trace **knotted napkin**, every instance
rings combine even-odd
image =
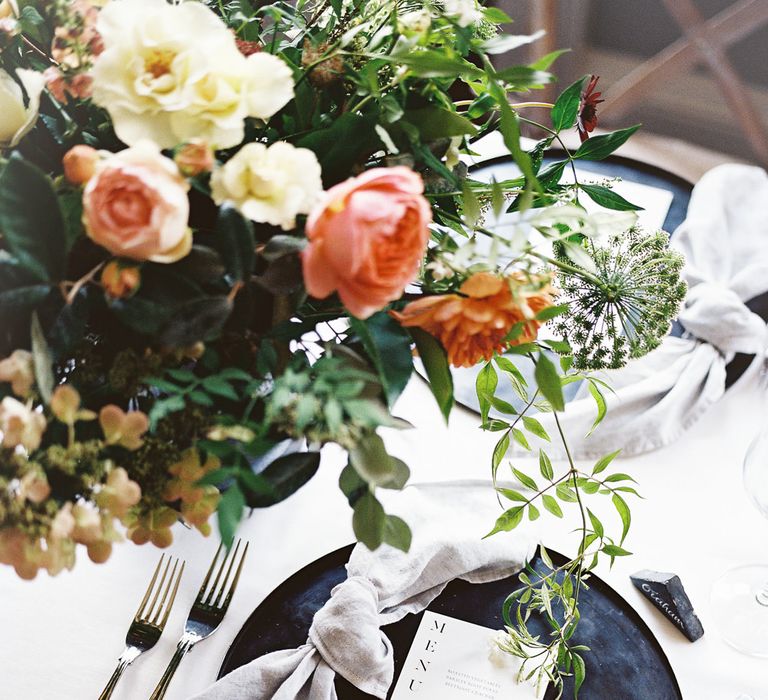
[[[690,287],[679,320],[686,332],[683,337],[668,337],[658,349],[620,369],[599,374],[614,388],[615,394],[606,393],[609,414],[589,438],[585,439],[595,418],[595,405],[583,385],[575,400],[568,404],[562,420],[573,453],[580,458],[597,457],[621,448],[624,456],[656,449],[674,441],[710,406],[722,396],[725,389],[726,365],[736,353],[763,353],[768,346],[768,331],[764,321],[745,306],[745,302],[768,291],[768,175],[761,168],[739,165],[722,165],[708,172],[694,188],[686,219],[674,233],[670,244],[686,257],[683,275]],[[555,429],[551,416],[541,415],[540,419],[547,429]]]
[[[380,627],[424,609],[456,578],[477,584],[506,577],[520,570],[533,553],[536,542],[527,528],[483,540],[498,514],[498,507],[491,484],[486,481],[461,481],[408,487],[385,502],[388,512],[399,515],[412,527],[413,537],[410,552],[404,553],[385,544],[373,553],[360,543],[355,547],[347,565],[348,579],[334,588],[329,601],[314,617],[306,644],[296,649],[270,653],[236,670],[198,696],[194,700],[336,700],[334,677],[338,673],[361,691],[384,699],[393,681],[394,668],[392,646]]]

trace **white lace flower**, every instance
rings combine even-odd
[[[144,139],[151,139],[164,149],[194,138],[203,139],[216,148],[228,148],[243,142],[244,120],[248,117],[269,118],[293,98],[293,77],[290,68],[278,57],[263,53],[246,58],[239,52],[233,35],[219,17],[202,3],[192,2],[169,4],[163,0],[113,0],[100,13],[97,26],[106,48],[94,65],[94,101],[109,111],[118,137],[130,145]]]
[[[443,0],[443,7],[446,16],[454,18],[459,26],[464,27],[476,24],[482,17],[482,12],[476,0]]]
[[[282,227],[285,231],[294,228],[297,214],[308,214],[322,192],[321,168],[314,153],[307,149],[297,148],[286,142],[278,142],[268,147],[259,143],[246,144],[231,160],[213,173],[211,184],[214,201],[219,205],[229,201],[246,217],[254,221]]]

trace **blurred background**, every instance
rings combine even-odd
[[[498,0],[497,4],[516,20],[508,32],[523,34],[543,28],[549,33],[533,45],[501,58],[508,63],[520,62],[520,52],[529,48],[529,59],[561,47],[573,50],[556,61],[553,69],[559,77],[559,90],[587,72],[601,76],[599,84],[606,102],[600,107],[601,126],[614,127],[643,122],[641,142],[648,148],[665,151],[668,157],[678,153],[678,140],[699,148],[679,151],[681,157],[716,162],[724,158],[768,165],[768,0],[645,0],[638,2],[607,0]]]

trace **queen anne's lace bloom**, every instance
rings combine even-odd
[[[101,11],[97,27],[105,46],[93,69],[93,99],[110,113],[117,135],[130,145],[148,137],[163,148],[170,148],[193,138],[201,138],[216,148],[230,148],[242,142],[244,135],[244,120],[248,117],[267,119],[293,98],[293,77],[290,68],[278,57],[262,52],[246,57],[238,50],[234,36],[217,16],[202,3],[188,2],[172,5],[162,0],[114,0]]]

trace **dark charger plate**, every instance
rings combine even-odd
[[[589,645],[591,651],[586,653],[587,677],[578,697],[589,700],[676,700],[682,697],[677,681],[666,656],[651,631],[630,605],[598,577],[591,577],[589,590],[582,591],[580,602],[582,618],[572,643]],[[345,566],[352,550],[351,545],[328,554],[297,572],[270,594],[253,612],[229,649],[219,673],[219,678],[268,652],[298,647],[305,643],[314,614],[329,599],[331,588],[346,579]],[[521,585],[516,575],[504,580],[481,584],[453,581],[429,607],[432,611],[495,629],[502,629],[501,608],[506,597]],[[393,644],[396,682],[423,613],[408,615],[400,621],[382,628]],[[373,697],[358,690],[337,676],[336,687],[340,700],[366,700]],[[546,634],[547,629],[543,622],[534,619],[531,628],[537,633]],[[538,553],[530,563],[537,570],[546,571]],[[565,563],[563,555],[549,552],[556,566]],[[566,679],[564,698],[572,697],[572,683]],[[554,690],[549,688],[544,700],[555,698]]]

